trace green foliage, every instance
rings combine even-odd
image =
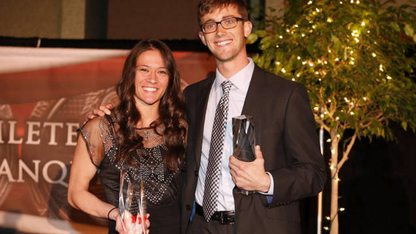
[[[265,20],[265,30],[258,30],[246,41],[250,43],[260,40],[259,47],[262,53],[253,57],[254,61],[262,68],[283,77],[303,84],[307,87],[316,119],[329,132],[338,133],[341,137],[345,130],[352,129],[357,135],[366,137],[377,136],[389,139],[394,138],[388,124],[393,121],[399,123],[404,129],[411,128],[414,132],[416,125],[416,85],[412,80],[413,70],[416,66],[414,55],[416,26],[415,17],[409,10],[415,10],[411,6],[387,7],[377,1],[358,1],[320,0],[310,2],[304,5],[287,6],[284,19],[270,18]]]

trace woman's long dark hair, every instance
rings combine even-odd
[[[116,140],[119,147],[119,152],[115,162],[127,161],[131,165],[135,165],[136,161],[132,157],[132,153],[137,149],[143,147],[143,139],[136,131],[135,126],[142,117],[136,107],[134,98],[135,92],[135,82],[136,65],[138,57],[144,52],[150,50],[156,50],[160,52],[162,56],[169,75],[169,82],[165,93],[160,101],[158,113],[160,117],[150,125],[157,133],[163,135],[165,145],[168,148],[169,152],[164,159],[166,167],[171,171],[175,171],[179,168],[180,163],[184,156],[187,130],[186,122],[184,121],[185,109],[185,103],[181,88],[180,76],[179,71],[171,51],[166,44],[158,40],[146,40],[140,42],[132,49],[125,62],[121,78],[117,85],[117,91],[120,101],[119,105],[115,108],[114,112],[118,128],[116,135]],[[158,129],[163,129],[162,133],[156,131]]]

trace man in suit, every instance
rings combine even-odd
[[[324,162],[320,153],[318,139],[306,89],[301,85],[266,72],[255,65],[251,59],[247,57],[245,38],[251,33],[252,25],[248,18],[244,0],[201,0],[198,9],[198,18],[201,29],[199,36],[203,44],[207,46],[214,56],[217,67],[215,75],[187,87],[184,91],[187,103],[188,139],[182,196],[182,233],[236,233],[240,234],[265,233],[300,233],[299,200],[319,193],[323,189],[326,178]],[[251,116],[255,119],[257,145],[255,152],[256,159],[252,162],[241,162],[233,156],[231,118],[242,114]],[[218,112],[225,113],[224,124],[216,124],[216,113],[220,105],[229,107]],[[217,170],[213,169],[216,162],[209,162],[218,153]],[[240,188],[249,191],[248,195],[242,194]]]

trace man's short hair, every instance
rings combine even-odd
[[[201,22],[201,18],[205,15],[212,12],[217,9],[221,9],[230,6],[228,5],[233,5],[237,7],[239,13],[243,19],[248,20],[248,15],[245,0],[201,0],[198,5],[198,11],[197,16],[199,25],[200,25],[205,22]]]

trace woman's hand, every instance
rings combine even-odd
[[[123,218],[119,213],[116,219],[116,231],[120,233],[121,234],[148,234],[149,232],[150,222],[149,220],[150,214],[146,214],[144,225],[143,225],[141,217],[137,217],[132,215],[129,211],[124,211]]]

